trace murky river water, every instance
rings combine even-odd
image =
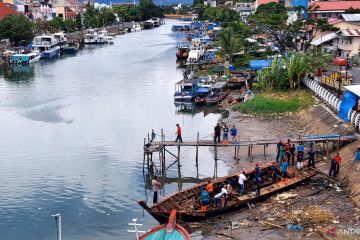
[[[127,224],[133,218],[138,218],[146,230],[157,222],[139,207],[134,200],[147,198],[151,203],[151,190],[145,188],[143,172],[143,140],[153,127],[158,134],[163,127],[167,139],[174,139],[175,123],[180,123],[183,128],[184,139],[193,139],[199,130],[201,136],[209,135],[220,115],[211,113],[205,117],[202,112],[189,114],[178,110],[173,102],[174,83],[182,78],[182,72],[176,68],[175,47],[177,41],[184,36],[170,32],[171,24],[168,20],[167,25],[154,29],[115,37],[115,45],[87,47],[75,56],[49,61],[42,61],[31,67],[2,68],[0,75],[0,240],[33,240],[55,239],[55,222],[50,214],[61,213],[63,220],[63,239],[102,239],[134,239],[135,235],[127,233]],[[181,185],[184,189],[197,180],[191,178],[196,176],[194,149],[184,149],[182,151],[182,176],[188,180]],[[210,149],[200,149],[199,178],[214,176],[214,167]],[[161,196],[167,195],[179,189],[177,163],[168,170]],[[219,166],[218,175],[224,175],[228,171],[225,167]],[[174,160],[167,156],[168,164]]]

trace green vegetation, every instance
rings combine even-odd
[[[279,114],[291,112],[297,112],[302,109],[311,106],[313,103],[312,93],[309,91],[291,92],[287,92],[278,91],[274,92],[261,92],[258,94],[256,94],[254,99],[244,103],[240,103],[234,106],[234,110],[241,111],[245,113],[258,114]]]
[[[33,30],[33,24],[28,18],[23,15],[8,15],[0,21],[0,39],[9,39],[11,43],[15,45],[19,45],[22,41],[27,41],[31,40],[34,36]]]

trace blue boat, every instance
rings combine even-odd
[[[167,224],[163,224],[156,227],[150,230],[146,233],[138,238],[140,239],[138,240],[191,240],[191,237],[187,230],[179,224],[176,223],[176,210],[172,210]]]
[[[38,36],[34,38],[34,43],[33,41],[32,47],[34,51],[38,51],[41,54],[42,58],[52,58],[60,55],[60,45],[59,47],[58,42],[56,39],[53,35],[41,35],[43,36]]]
[[[198,90],[199,86],[198,87],[199,79],[184,79],[175,84],[175,89],[174,100],[177,102],[192,101],[196,96],[196,91]]]

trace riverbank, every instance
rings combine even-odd
[[[358,172],[360,168],[360,164],[354,160],[354,152],[359,145],[357,141],[343,147],[339,151],[343,161],[338,179],[339,185],[332,181],[319,175],[300,186],[296,188],[265,200],[264,202],[256,204],[250,209],[244,209],[209,220],[213,222],[219,222],[215,226],[210,224],[203,226],[203,231],[207,233],[205,239],[237,239],[241,238],[256,239],[308,239],[331,238],[327,231],[336,228],[335,233],[342,239],[357,239],[357,235],[350,235],[342,230],[359,228],[359,208],[360,204]],[[316,99],[314,105],[299,112],[280,116],[252,116],[239,112],[230,110],[230,115],[226,122],[230,126],[235,125],[239,131],[240,139],[265,139],[277,139],[286,140],[287,137],[294,138],[305,135],[317,135],[335,133],[342,135],[354,134],[354,129],[343,122],[325,106]],[[238,172],[245,168],[254,168],[256,163],[263,164],[274,161],[276,154],[275,146],[267,148],[265,157],[263,148],[254,146],[252,158],[248,156],[247,149],[240,149],[240,161],[233,159],[233,152],[224,148],[219,150],[219,158],[232,168],[232,172]],[[316,145],[317,155],[317,169],[327,175],[329,167],[329,162],[322,153],[322,145]],[[288,230],[286,224],[298,224],[304,230]],[[240,226],[230,231],[229,226],[231,221],[235,221]],[[332,157],[336,148],[330,153]],[[285,199],[278,199],[285,195]]]

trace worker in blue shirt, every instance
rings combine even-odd
[[[333,172],[333,176],[335,179],[336,174],[337,160],[336,162],[335,158],[332,158],[331,163],[329,174],[330,177]]]
[[[202,208],[202,212],[206,212],[207,211],[207,207],[209,203],[209,193],[205,187],[201,193],[201,200]]]
[[[255,173],[255,177],[260,177],[261,175],[261,169],[258,162],[257,164],[256,162]]]
[[[299,160],[299,157],[301,161],[304,155],[304,146],[302,142],[301,141],[298,145],[297,150],[298,154],[297,156]]]
[[[310,166],[311,167],[315,168],[315,153],[316,153],[314,149],[311,147],[308,151],[308,167],[310,170]]]
[[[288,172],[287,174],[288,170],[288,163],[284,158],[283,161],[281,165],[282,179],[282,181],[287,182]]]
[[[232,139],[233,143],[236,143],[237,141],[237,130],[234,124],[233,126],[230,130],[230,132]]]

